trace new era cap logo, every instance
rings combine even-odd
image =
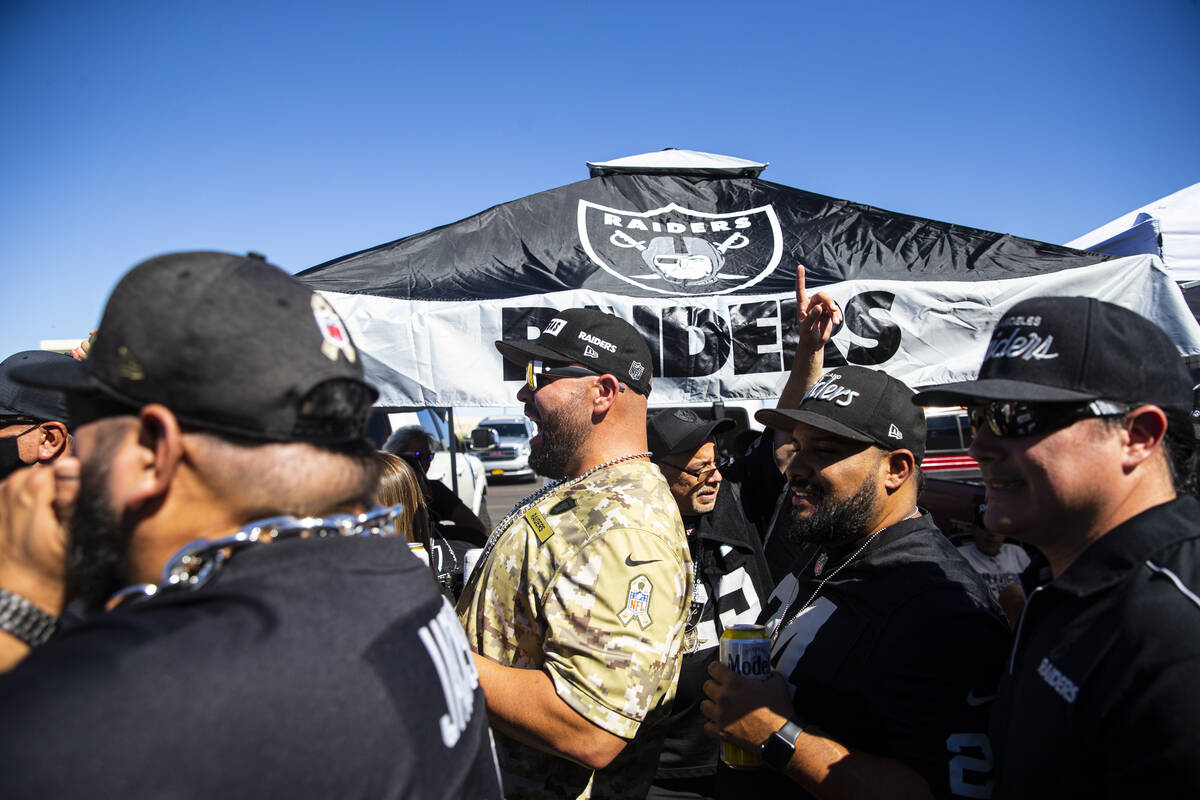
[[[553,318],[546,326],[543,333],[557,336],[566,325],[566,321],[561,318]]]
[[[895,439],[902,440],[903,439],[903,435],[899,428],[894,424],[890,424],[888,432],[888,436]]]
[[[590,358],[599,358],[599,353],[589,345],[585,347],[583,355]]]

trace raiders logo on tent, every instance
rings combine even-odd
[[[755,285],[775,269],[782,255],[781,225],[772,205],[720,214],[690,210],[674,203],[649,211],[618,210],[582,199],[578,203],[578,228],[581,245],[592,261],[619,279],[647,290],[675,295],[723,294]]]

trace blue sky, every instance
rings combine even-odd
[[[506,3],[163,2],[7,0],[0,7],[0,177],[0,267],[7,310],[0,324],[0,355],[37,346],[39,339],[82,337],[95,323],[112,284],[136,261],[164,251],[190,249],[257,250],[291,271],[473,214],[489,206],[587,177],[584,163],[674,146],[769,161],[768,180],[879,207],[1052,242],[1065,242],[1139,206],[1200,180],[1200,1],[1047,2],[814,3],[810,2]]]

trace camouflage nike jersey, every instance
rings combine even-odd
[[[458,602],[458,612],[473,650],[505,666],[543,670],[550,676],[560,698],[592,723],[622,738],[633,740],[609,766],[596,772],[568,760],[545,754],[498,733],[495,739],[507,798],[643,798],[653,778],[664,732],[661,724],[673,700],[680,662],[683,626],[689,606],[692,570],[685,533],[674,501],[658,467],[647,462],[625,462],[602,469],[579,483],[554,489],[502,531],[488,559],[477,566],[479,577]]]

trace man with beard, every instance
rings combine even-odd
[[[15,369],[15,380],[65,391],[79,456],[22,471],[0,489],[0,584],[12,599],[4,650],[34,647],[12,671],[0,677],[0,758],[11,767],[0,778],[0,794],[7,798],[130,797],[500,797],[481,695],[461,628],[394,524],[391,508],[364,513],[376,486],[378,468],[363,431],[376,390],[363,380],[362,362],[342,322],[324,299],[260,257],[179,252],[135,266],[115,287],[86,361]],[[90,609],[88,617],[42,644],[22,635],[24,620],[55,615],[71,599]],[[59,522],[70,519],[66,542]]]
[[[773,592],[764,615],[771,644],[772,677],[765,681],[746,679],[718,663],[710,665],[702,709],[710,721],[705,730],[722,741],[761,754],[767,768],[746,774],[745,789],[752,796],[875,797],[988,797],[992,756],[986,734],[987,710],[1008,644],[1008,627],[983,582],[916,505],[925,434],[924,417],[907,386],[881,372],[852,366],[833,368],[812,386],[797,410],[758,411],[757,420],[791,433],[795,450],[786,470],[792,499],[790,535],[805,544],[804,556]]]
[[[503,357],[526,368],[526,382],[517,395],[539,432],[531,441],[530,464],[538,473],[557,480],[520,502],[493,531],[457,605],[487,698],[508,798],[644,797],[654,773],[662,738],[662,723],[673,697],[692,579],[688,549],[679,514],[660,469],[649,461],[645,425],[651,358],[646,343],[632,326],[614,316],[585,308],[556,312],[535,342],[495,342]]]
[[[70,362],[71,357],[58,353],[34,350],[18,352],[0,362],[0,481],[18,469],[38,463],[49,464],[67,452],[69,441],[66,411],[60,394],[24,386],[13,381],[10,376],[13,369],[31,364]]]

